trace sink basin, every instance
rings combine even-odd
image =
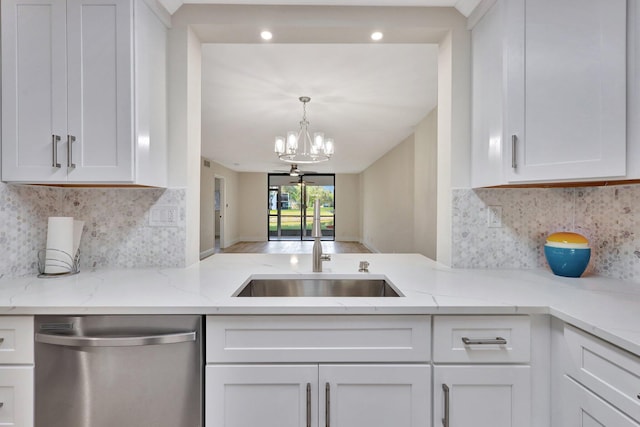
[[[279,279],[253,279],[243,286],[235,296],[240,297],[398,297],[403,296],[388,282],[384,279],[349,279],[319,278]]]

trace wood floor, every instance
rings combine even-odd
[[[220,250],[220,253],[269,253],[278,254],[276,253],[288,254],[311,253],[313,245],[313,241],[270,241],[266,242],[240,242],[230,247]],[[372,253],[365,246],[357,242],[344,242],[322,241],[323,253]]]

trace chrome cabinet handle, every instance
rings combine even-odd
[[[79,336],[38,333],[35,334],[35,341],[41,343],[72,347],[116,347],[139,346],[169,344],[187,342],[192,342],[196,340],[196,332],[190,330],[189,332],[166,334],[143,336],[105,337]]]
[[[517,144],[517,135],[513,134],[515,135],[512,135],[512,168],[515,169],[517,168],[517,158],[516,154]]]
[[[325,396],[326,400],[325,405],[325,425],[326,427],[330,427],[330,384],[328,381],[325,386]]]
[[[4,405],[4,402],[0,402],[0,407],[1,409]]]
[[[306,391],[306,423],[307,427],[311,427],[311,384],[307,382]]]
[[[0,343],[1,345],[4,341],[4,338],[0,338]]]
[[[76,141],[76,137],[71,135],[67,135],[67,162],[68,168],[75,168],[76,166],[74,162],[73,164],[73,151],[72,144]]]
[[[501,337],[499,337],[488,339],[471,339],[467,337],[462,337],[461,339],[464,345],[503,345],[507,344],[507,340]]]
[[[449,387],[445,384],[443,382],[442,387],[442,388],[444,395],[444,416],[442,419],[442,423],[443,427],[449,427],[449,418],[450,396],[450,391]]]
[[[60,136],[56,135],[52,135],[52,167],[57,168],[61,168],[61,164],[59,162],[58,164],[57,151],[58,143],[61,139]]]

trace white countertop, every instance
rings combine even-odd
[[[394,254],[333,254],[331,262],[324,263],[324,273],[311,273],[311,255],[233,254],[217,254],[193,266],[182,269],[139,269],[83,271],[77,275],[51,279],[28,277],[16,279],[0,279],[0,314],[324,314],[517,314],[548,313],[628,350],[640,355],[640,285],[596,276],[575,279],[558,277],[546,270],[464,270],[447,268],[420,255]],[[251,277],[287,276],[292,274],[312,277],[321,276],[359,277],[365,275],[385,277],[404,294],[404,298],[299,298],[235,298],[231,296]],[[359,260],[370,261],[369,273],[358,273]]]

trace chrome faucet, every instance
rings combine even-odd
[[[320,200],[317,198],[315,201],[312,231],[312,235],[314,242],[312,254],[313,260],[313,272],[322,272],[322,261],[331,261],[331,256],[328,254],[323,254],[321,242],[322,232],[321,234],[320,211]]]

